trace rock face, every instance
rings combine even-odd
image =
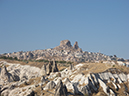
[[[58,46],[53,49],[59,50],[63,50],[67,49],[68,50],[72,48],[73,48],[70,41],[68,40],[64,40],[62,41],[61,41],[59,46]]]
[[[46,74],[50,75],[49,74],[52,72],[58,72],[58,70],[57,66],[56,61],[50,61],[47,66],[46,68],[46,72],[45,70]],[[45,68],[43,65],[43,67],[43,71]],[[42,69],[41,70],[42,72]],[[44,73],[45,72],[43,72],[43,73]]]
[[[67,85],[67,83],[71,83],[69,79],[67,77],[64,81],[64,84]]]
[[[56,84],[52,81],[48,82],[44,89],[44,90],[51,89],[55,88]]]
[[[70,68],[69,66],[70,70],[73,70],[74,69],[74,65],[72,64],[70,64]]]
[[[1,72],[1,78],[5,79],[8,78],[8,72],[5,65],[4,67],[3,65]]]
[[[79,48],[77,40],[74,44],[73,48],[76,49],[78,49]]]
[[[1,74],[0,78],[6,81],[10,82],[14,81],[13,78],[13,76],[9,73],[8,72],[5,65],[4,67],[3,65],[1,72]]]
[[[47,74],[50,74],[52,71],[52,62],[51,60],[47,66]]]
[[[53,72],[58,72],[58,70],[57,66],[56,61],[53,61],[52,73]]]
[[[27,55],[27,60],[28,60],[33,58],[33,54],[29,51],[28,53],[27,51],[26,57]]]
[[[68,96],[67,93],[67,89],[65,85],[64,86],[61,80],[59,80],[59,82],[57,84],[55,91],[55,95],[53,96]]]
[[[84,86],[81,91],[82,91],[83,95],[84,94],[90,95],[92,93],[88,90],[88,86]]]
[[[41,83],[44,84],[45,84],[45,83],[47,80],[46,81],[45,76],[42,76],[41,79]]]
[[[46,76],[47,74],[46,69],[46,65],[45,63],[42,67],[40,73],[41,71],[40,75],[41,73],[41,76]]]
[[[60,46],[63,46],[72,47],[71,42],[68,40],[64,40],[60,42]]]

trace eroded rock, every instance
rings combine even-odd
[[[78,49],[79,48],[77,40],[74,44],[73,48],[76,49]]]
[[[57,66],[56,61],[53,61],[52,73],[53,72],[58,72],[58,70]]]
[[[53,65],[51,60],[47,66],[47,74],[50,74],[52,71],[52,65]]]
[[[68,40],[64,40],[60,42],[60,46],[65,46],[72,47],[71,42]]]
[[[46,64],[45,63],[42,67],[40,72],[41,76],[46,76],[47,74],[46,68]]]
[[[46,81],[45,76],[42,76],[41,79],[41,83],[44,84],[45,84],[47,80]]]
[[[51,89],[55,88],[56,84],[52,81],[48,82],[44,89],[44,90]]]
[[[0,78],[6,81],[10,82],[14,81],[12,75],[7,71],[6,66],[3,66],[1,72]]]
[[[67,93],[67,89],[65,85],[64,86],[61,80],[59,80],[59,82],[57,84],[55,91],[55,95],[53,96],[68,96]]]

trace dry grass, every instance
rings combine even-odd
[[[120,71],[126,74],[128,74],[129,72],[129,67],[123,66],[114,65],[116,66],[114,67],[120,70]]]
[[[26,65],[35,66],[41,68],[43,64],[47,64],[44,62],[36,62],[28,61],[28,63],[21,61],[14,60],[10,60],[6,59],[8,60],[0,59],[0,61],[5,61],[9,63],[13,63],[17,64]]]
[[[41,96],[42,93],[43,95],[44,96],[50,96],[48,95],[53,96],[54,96],[55,90],[56,89],[48,90],[41,90],[41,87],[39,86],[33,89],[34,91],[37,95],[37,96]],[[51,94],[52,93],[54,94]]]
[[[126,83],[122,83],[120,84],[121,88],[118,90],[117,91],[112,83],[107,83],[106,85],[110,87],[117,95],[118,96],[126,96],[124,92],[125,92],[125,85],[128,89],[129,87],[127,81]],[[129,88],[128,90],[127,93],[129,90]]]
[[[60,72],[61,71],[62,71],[66,68],[68,67],[64,66],[61,66],[57,64],[57,66]]]
[[[125,90],[124,84],[120,84],[121,87],[122,88],[117,91],[115,89],[115,91],[118,95],[119,96],[127,96],[124,94]]]
[[[100,63],[84,63],[84,66],[81,67],[89,70],[83,70],[82,73],[86,74],[90,72],[91,73],[97,73],[102,72],[112,67],[110,66],[112,65]]]
[[[29,79],[29,82],[26,82],[30,85],[32,85],[38,83],[36,84],[40,83],[41,79],[40,77],[36,77],[36,78]]]
[[[104,89],[100,86],[98,90],[98,93],[93,93],[92,96],[107,96],[103,90]]]
[[[111,64],[97,63],[84,63],[83,62],[84,66],[83,65],[81,69],[83,69],[84,67],[85,70],[81,70],[79,71],[85,74],[90,73],[98,73],[103,72],[110,68],[114,68],[118,69],[122,72],[126,74],[128,74],[129,72],[129,67],[121,66],[117,65],[113,66]],[[87,70],[85,69],[89,69]]]
[[[45,64],[49,64],[46,62],[33,62],[35,61],[31,62],[33,61],[28,61],[28,63],[21,61],[14,60],[10,60],[6,59],[7,60],[1,59],[0,60],[1,61],[5,61],[9,63],[13,63],[17,64],[26,65],[35,66],[40,68]],[[69,65],[70,64],[66,64],[63,66],[59,66],[59,64],[57,64],[58,69],[61,70],[62,70],[68,67]],[[1,62],[0,64],[2,64]]]
[[[17,87],[24,87],[28,85],[32,85],[37,83],[37,85],[40,81],[41,79],[42,78],[39,77],[35,78],[29,79],[29,81],[25,83],[24,83]]]
[[[113,84],[110,82],[111,83],[106,83],[107,87],[108,86],[115,91],[116,90]]]
[[[40,86],[37,87],[33,89],[35,93],[39,96],[41,95],[42,91]]]
[[[28,86],[24,83],[19,86],[15,86],[17,87],[21,87],[19,88],[24,87]]]

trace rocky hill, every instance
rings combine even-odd
[[[39,50],[24,52],[17,52],[1,54],[0,57],[3,59],[0,59],[0,96],[125,96],[129,95],[129,63],[128,61],[123,59],[124,58],[118,58],[116,55],[112,56],[108,56],[101,53],[95,53],[84,51],[78,46],[78,42],[77,42],[72,46],[70,41],[68,40],[65,40],[61,41],[59,46],[56,47],[51,49]],[[47,60],[47,62],[40,62],[40,60]],[[71,61],[73,62],[68,63],[68,62],[65,61]],[[64,60],[65,62],[58,62]]]
[[[38,50],[32,51],[22,52],[24,51],[10,53],[0,54],[0,57],[4,56],[9,57],[15,58],[16,57],[20,60],[41,60],[39,59],[50,60],[48,61],[52,60],[63,61],[80,62],[92,62],[106,60],[104,61],[111,60],[123,60],[124,62],[124,59],[118,58],[114,55],[115,56],[108,56],[101,53],[96,53],[84,51],[83,52],[81,48],[79,48],[78,43],[79,42],[74,42],[76,43],[72,46],[70,41],[68,40],[64,40],[60,42],[60,45],[54,48],[42,50]]]

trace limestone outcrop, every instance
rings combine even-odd
[[[60,42],[60,46],[63,46],[72,47],[71,42],[68,40],[64,40]]]
[[[59,71],[57,67],[56,61],[53,61],[52,73],[53,72],[58,72]]]
[[[44,89],[45,90],[51,89],[55,88],[56,84],[52,81],[48,82]]]
[[[74,65],[72,64],[70,64],[69,69],[72,70],[74,69]]]
[[[46,76],[47,74],[46,68],[46,64],[45,63],[42,67],[40,73],[41,71],[40,75],[41,73],[41,76]]]
[[[41,83],[44,84],[46,83],[47,79],[45,79],[45,76],[42,76],[41,79]]]
[[[50,60],[47,66],[47,71],[46,69],[48,75],[49,74],[52,72],[52,68],[53,62],[51,61]]]
[[[60,79],[56,86],[55,93],[55,95],[53,96],[68,96],[67,89],[65,85],[64,86],[61,80]]]
[[[0,77],[0,79],[1,79],[5,81],[10,82],[14,81],[13,78],[13,77],[7,70],[6,66],[2,66]]]

